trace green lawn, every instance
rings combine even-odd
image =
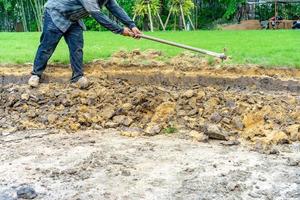
[[[228,50],[227,54],[232,57],[232,62],[242,64],[246,63],[259,64],[266,66],[293,67],[300,68],[300,44],[299,31],[264,31],[261,30],[257,31],[206,31],[184,32],[167,32],[145,33],[147,34],[193,46],[215,51],[221,52],[225,46]],[[85,62],[98,58],[107,58],[114,52],[121,50],[130,50],[138,48],[142,50],[149,49],[157,49],[162,51],[166,56],[173,56],[181,52],[182,50],[153,42],[144,40],[139,41],[113,34],[109,32],[85,32]],[[39,41],[40,33],[2,33],[0,35],[0,63],[20,63],[33,62],[34,57]],[[62,40],[51,61],[67,63],[69,55],[65,42]]]

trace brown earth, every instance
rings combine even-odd
[[[228,25],[223,27],[222,29],[227,30],[257,30],[261,29],[261,25],[259,20],[244,20],[239,24],[234,24]]]
[[[258,30],[262,29],[262,27],[259,20],[244,20],[243,22],[242,20],[240,24],[231,24],[222,26],[222,29],[225,30]],[[296,20],[280,20],[278,25],[277,25],[276,29],[292,29],[293,23]],[[268,23],[269,29],[272,29],[272,23],[270,20]]]
[[[252,143],[264,148],[274,144],[282,144],[300,141],[300,70],[284,68],[269,69],[258,66],[230,66],[217,60],[210,60],[190,54],[183,54],[169,60],[156,51],[141,52],[137,50],[129,53],[121,52],[117,53],[110,60],[99,60],[87,65],[85,70],[87,75],[93,83],[88,90],[80,90],[67,83],[72,71],[66,66],[60,65],[50,65],[46,71],[42,84],[36,89],[29,88],[26,84],[31,69],[30,65],[18,66],[9,65],[0,67],[1,86],[0,103],[0,130],[3,135],[20,130],[31,129],[64,129],[70,132],[108,128],[118,128],[123,136],[152,135],[185,131],[180,137],[188,138],[199,141],[207,141],[207,138]]]

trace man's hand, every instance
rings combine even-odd
[[[134,27],[130,30],[133,32],[134,36],[134,38],[139,39],[140,39],[140,35],[143,33],[136,27]]]
[[[122,35],[135,38],[136,39],[140,39],[140,35],[143,33],[136,27],[135,27],[130,30],[129,28],[125,27],[124,26],[124,30]]]
[[[136,35],[128,28],[126,27],[125,26],[122,34],[124,36],[133,37]]]

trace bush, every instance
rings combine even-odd
[[[278,4],[278,15],[281,16],[285,19],[295,19],[299,18],[300,14],[300,3],[281,3],[283,4]],[[274,4],[263,4],[256,6],[256,11],[255,9],[257,19],[258,19],[261,21],[267,20],[274,16],[274,12],[275,8]]]
[[[100,31],[102,28],[96,20],[90,17],[88,17],[83,20],[86,26],[87,30],[94,31]]]

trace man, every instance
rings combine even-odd
[[[81,19],[89,15],[95,19],[100,24],[114,33],[132,37],[138,38],[141,33],[135,24],[118,4],[115,0],[49,0],[45,5],[44,21],[43,32],[41,36],[39,47],[36,54],[32,74],[28,82],[30,86],[35,87],[39,86],[40,78],[46,67],[48,62],[61,38],[64,37],[65,40],[69,48],[72,71],[71,83],[76,83],[78,87],[83,89],[88,87],[89,83],[83,72],[83,30],[85,27]],[[101,12],[103,5],[119,20],[126,26],[124,28],[118,25]]]

